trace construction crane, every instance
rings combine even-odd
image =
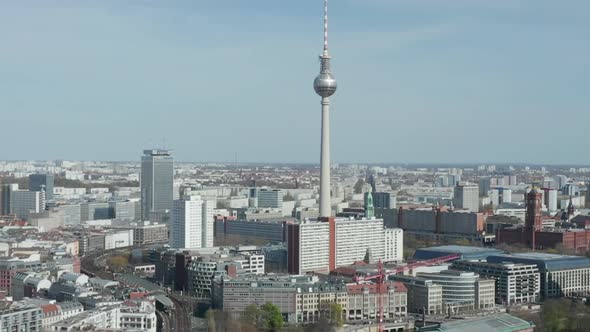
[[[382,260],[378,260],[377,273],[367,276],[355,276],[353,280],[358,283],[365,281],[373,281],[376,285],[376,294],[378,302],[378,332],[384,332],[384,319],[383,314],[384,310],[383,305],[383,294],[386,293],[387,288],[384,282],[387,280],[388,276],[411,270],[418,267],[430,266],[461,258],[460,255],[456,254],[449,255],[427,260],[420,261],[397,267],[393,269],[387,270],[383,268]]]

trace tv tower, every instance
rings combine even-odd
[[[321,62],[320,73],[314,80],[314,90],[321,97],[322,113],[321,136],[320,182],[320,195],[319,214],[320,218],[327,218],[331,216],[330,173],[330,123],[329,119],[330,103],[329,97],[334,94],[337,88],[337,84],[332,74],[330,66],[330,56],[328,50],[328,0],[324,0],[324,39],[323,52],[319,57]]]

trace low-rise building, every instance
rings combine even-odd
[[[443,314],[443,288],[441,284],[436,284],[431,280],[424,279],[405,276],[396,276],[394,280],[398,280],[404,284],[407,290],[407,298],[408,300],[407,311],[414,313],[422,313],[426,310],[425,314],[430,315],[438,315]]]
[[[534,252],[528,253],[520,253],[490,256],[486,260],[491,263],[498,263],[507,262],[536,265],[539,270],[540,276],[540,291],[542,300],[548,298],[590,294],[590,259],[583,256],[573,256],[549,254]]]
[[[423,309],[419,308],[418,304],[428,308],[428,313],[433,312],[438,314],[438,303],[436,289],[428,289],[427,285],[433,284],[442,286],[442,313],[456,313],[468,311],[492,309],[495,307],[495,280],[480,278],[477,273],[452,270],[444,270],[438,273],[417,273],[417,277],[403,276],[391,276],[391,279],[400,281],[409,287],[410,292],[409,297],[416,297],[416,299],[412,299],[412,310],[417,310],[421,314]],[[422,287],[413,287],[413,284],[418,284]]]
[[[347,284],[340,282],[322,282],[317,276],[307,275],[268,275],[264,276],[219,277],[215,279],[213,290],[213,303],[215,308],[221,309],[237,318],[252,304],[260,306],[268,302],[275,304],[281,312],[285,321],[292,323],[310,323],[317,322],[331,310],[330,304],[339,304],[342,309],[342,317],[348,321],[359,321],[374,320],[378,316],[380,303],[383,305],[383,315],[386,320],[394,320],[407,316],[407,291],[404,285],[398,282],[388,282],[382,285],[372,283],[354,284]]]
[[[497,263],[491,263],[483,261],[457,261],[453,263],[453,269],[475,272],[482,276],[496,280],[495,289],[496,287],[496,303],[506,305],[510,305],[540,301],[540,274],[537,265],[533,264],[511,263],[507,262]]]
[[[133,228],[133,244],[137,246],[138,245],[142,245],[156,243],[167,243],[169,239],[168,234],[168,226],[165,224],[153,223],[145,221],[139,224]]]

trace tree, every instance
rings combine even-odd
[[[109,260],[109,266],[112,271],[121,271],[125,269],[125,268],[128,264],[128,258],[124,256],[119,255],[117,256],[111,257]]]
[[[284,322],[282,314],[279,308],[275,305],[267,301],[261,308],[262,316],[262,320],[264,324],[264,328],[271,332],[275,332],[281,329]]]
[[[246,307],[242,316],[242,320],[244,323],[249,324],[256,327],[259,327],[261,322],[262,314],[261,310],[254,304],[251,304]]]
[[[329,317],[330,321],[338,327],[341,327],[343,324],[343,307],[338,303],[334,302],[329,305]]]

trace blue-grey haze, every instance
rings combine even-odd
[[[320,104],[311,84],[320,67],[317,58],[321,50],[322,0],[196,0],[16,1],[0,0],[0,159],[74,159],[139,160],[142,149],[164,145],[175,150],[175,160],[233,160],[237,151],[239,161],[319,162]],[[334,162],[460,162],[467,161],[589,163],[588,144],[589,112],[590,36],[589,0],[331,0],[330,47],[339,90],[332,99],[332,150]]]

